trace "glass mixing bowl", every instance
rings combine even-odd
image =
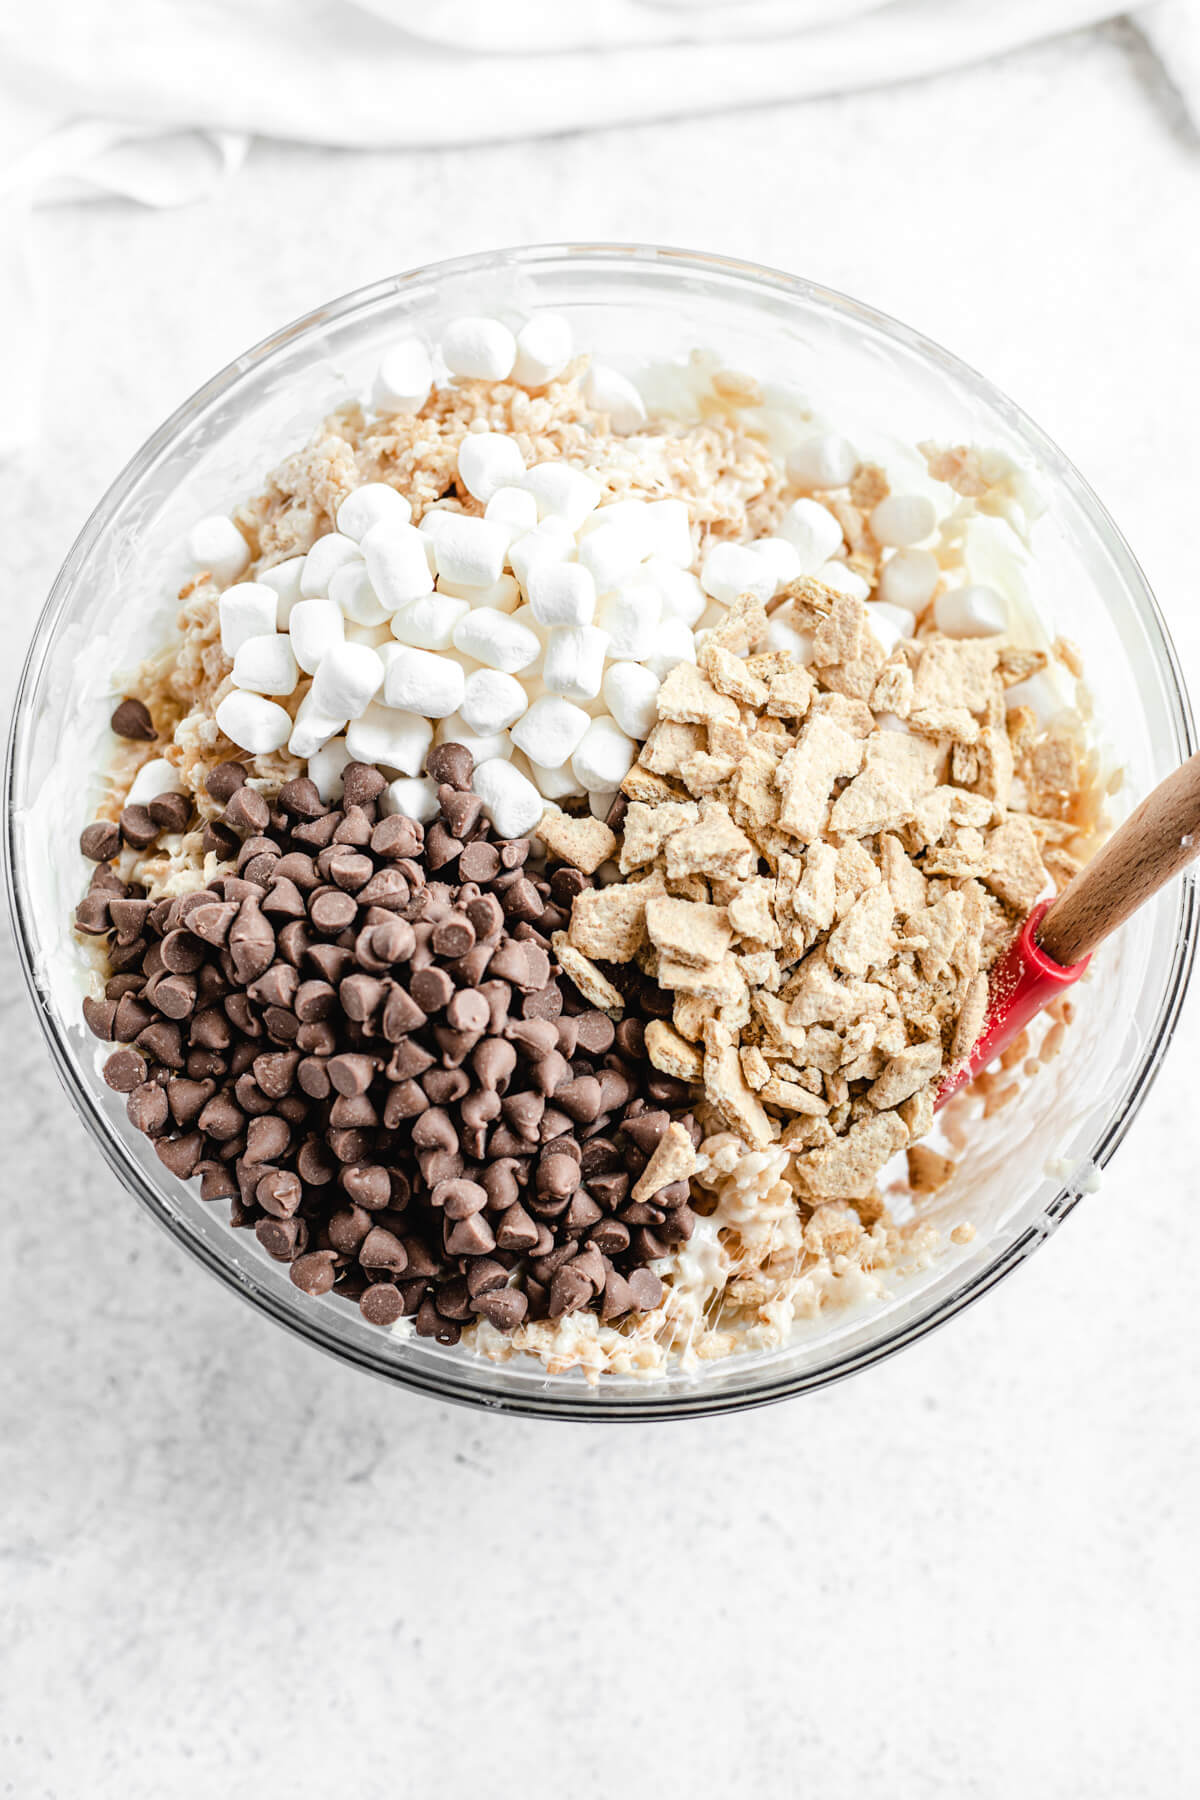
[[[506,250],[411,271],[340,299],[285,328],[237,360],[179,408],[139,452],[87,521],[58,578],[35,631],[14,715],[7,770],[10,892],[23,963],[42,1028],[68,1094],[113,1170],[156,1221],[218,1278],[296,1334],[374,1374],[440,1398],[533,1415],[628,1421],[734,1410],[820,1387],[885,1357],[953,1316],[1029,1255],[1094,1184],[1134,1119],[1169,1043],[1192,961],[1197,929],[1193,888],[1187,879],[1166,890],[1098,954],[1061,1056],[983,1130],[930,1217],[945,1226],[969,1217],[977,1234],[892,1286],[886,1301],[823,1314],[780,1350],[751,1353],[651,1380],[552,1375],[527,1358],[503,1364],[369,1327],[354,1306],[301,1294],[248,1232],[233,1232],[191,1186],[170,1177],[98,1074],[103,1055],[80,1022],[80,961],[69,921],[86,875],[76,837],[90,815],[89,773],[103,758],[114,670],[131,666],[173,619],[183,537],[196,518],[236,503],[334,407],[365,386],[383,348],[402,332],[430,333],[455,314],[557,310],[571,318],[577,343],[620,367],[682,363],[694,348],[813,401],[865,451],[928,439],[998,446],[1034,472],[1047,502],[1026,579],[1041,616],[1083,648],[1102,756],[1127,774],[1113,807],[1118,816],[1194,749],[1190,712],[1171,645],[1147,582],[1099,501],[1059,450],[1003,395],[941,348],[862,304],[799,279],[725,258],[623,244]]]

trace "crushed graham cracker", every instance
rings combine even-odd
[[[588,875],[594,874],[600,865],[614,856],[617,849],[617,838],[607,824],[590,816],[573,816],[561,811],[547,811],[538,828],[538,834],[550,855],[556,860],[567,864]]]
[[[626,886],[582,896],[568,934],[579,950],[606,960],[631,960],[673,995],[673,1024],[655,1021],[646,1043],[656,1067],[702,1083],[711,1112],[748,1145],[784,1147],[794,1193],[819,1201],[878,1207],[876,1179],[885,1162],[928,1132],[941,1079],[971,1048],[982,1024],[990,963],[1051,878],[1049,852],[1066,850],[1070,828],[1061,811],[1081,772],[1075,741],[1035,732],[1003,703],[1006,684],[1029,660],[995,640],[952,640],[930,630],[882,657],[863,603],[806,576],[785,589],[781,601],[814,641],[811,667],[766,645],[766,611],[747,597],[735,603],[718,629],[701,637],[698,664],[679,664],[662,684],[658,719],[624,788],[629,800],[618,855]],[[1032,790],[1047,808],[1035,818],[1015,804]]]

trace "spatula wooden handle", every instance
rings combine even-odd
[[[1151,792],[1082,870],[1077,873],[1047,911],[1037,930],[1037,941],[1045,953],[1065,968],[1079,962],[1200,853],[1200,753],[1196,754]]]

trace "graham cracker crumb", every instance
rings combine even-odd
[[[605,823],[589,816],[577,817],[558,811],[547,811],[538,828],[538,834],[553,857],[590,875],[616,854],[618,838]]]
[[[696,824],[685,827],[670,838],[666,847],[666,868],[668,876],[676,878],[690,874],[714,874],[731,879],[748,879],[753,872],[756,857],[753,846],[725,809],[711,800],[705,799],[699,803],[699,818]]]
[[[646,883],[631,883],[584,890],[574,899],[567,941],[586,956],[617,963],[630,961],[646,940],[645,911],[649,891]]]
[[[954,1160],[922,1144],[915,1144],[907,1151],[907,1163],[909,1183],[915,1193],[924,1195],[933,1194],[948,1184],[958,1166]]]
[[[637,1202],[646,1201],[663,1188],[679,1181],[687,1180],[698,1168],[699,1162],[689,1133],[681,1123],[672,1122],[654,1150],[646,1167],[632,1189],[632,1199]]]
[[[704,1046],[703,1075],[707,1098],[728,1126],[739,1134],[750,1144],[761,1148],[771,1143],[775,1134],[769,1118],[743,1076],[737,1050],[729,1029],[716,1020],[706,1022],[703,1035]]]
[[[638,763],[652,774],[665,777],[679,775],[682,760],[705,747],[706,739],[703,727],[696,723],[685,723],[663,717],[651,732],[639,755]]]
[[[881,1112],[853,1124],[831,1144],[799,1155],[795,1161],[797,1177],[805,1191],[822,1198],[853,1198],[873,1191],[875,1177],[880,1169],[908,1141],[908,1130],[896,1112]]]
[[[835,782],[840,778],[856,775],[863,762],[863,743],[826,714],[811,715],[802,728],[797,744],[781,759],[777,779],[783,800],[778,820],[782,830],[808,843],[821,835],[826,825]]]
[[[663,1073],[680,1080],[699,1082],[703,1076],[703,1057],[700,1050],[664,1021],[652,1020],[646,1027],[645,1037],[647,1054],[652,1065]]]
[[[659,951],[686,964],[702,968],[722,962],[734,936],[726,909],[707,904],[663,896],[649,899],[646,909],[646,926],[651,941]]]
[[[704,645],[699,655],[699,667],[717,692],[734,702],[760,709],[765,705],[768,697],[767,685],[750,672],[745,661],[711,641]]]
[[[735,725],[739,718],[737,703],[715,687],[701,668],[688,662],[680,662],[671,669],[662,684],[657,699],[660,720],[681,724],[706,725],[712,721],[723,720]],[[716,647],[706,646],[706,653],[709,662],[722,653]]]
[[[670,836],[684,826],[695,823],[699,817],[699,808],[692,802],[665,801],[655,806],[639,800],[630,802],[623,823],[623,839],[620,847],[619,866],[623,874],[652,863],[657,859]]]
[[[552,934],[551,942],[564,974],[572,981],[583,997],[592,1005],[613,1015],[620,1016],[625,1009],[622,995],[594,963],[570,943],[566,933],[560,931]]]

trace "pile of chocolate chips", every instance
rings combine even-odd
[[[565,865],[546,878],[526,870],[529,840],[496,840],[471,789],[472,759],[462,746],[443,746],[429,756],[441,813],[428,827],[377,811],[385,778],[366,764],[346,767],[342,805],[330,808],[307,777],[291,781],[269,802],[232,762],[215,769],[206,786],[225,811],[205,827],[205,844],[236,867],[205,889],[154,903],[107,864],[117,845],[89,825],[81,847],[99,863],[76,918],[80,931],[109,935],[106,998],[84,1002],[94,1034],[120,1044],[103,1071],[170,1171],[199,1179],[204,1199],[231,1201],[231,1223],[250,1228],[303,1291],[356,1298],[366,1319],[383,1326],[414,1314],[417,1333],[451,1344],[480,1315],[502,1330],[588,1308],[611,1321],[658,1305],[662,1284],[646,1265],[688,1238],[695,1224],[685,1181],[633,1202],[630,1191],[674,1116],[698,1139],[686,1086],[656,1073],[645,1057],[643,1025],[629,1010],[619,1024],[589,1005],[557,967],[550,944],[587,878]]]

